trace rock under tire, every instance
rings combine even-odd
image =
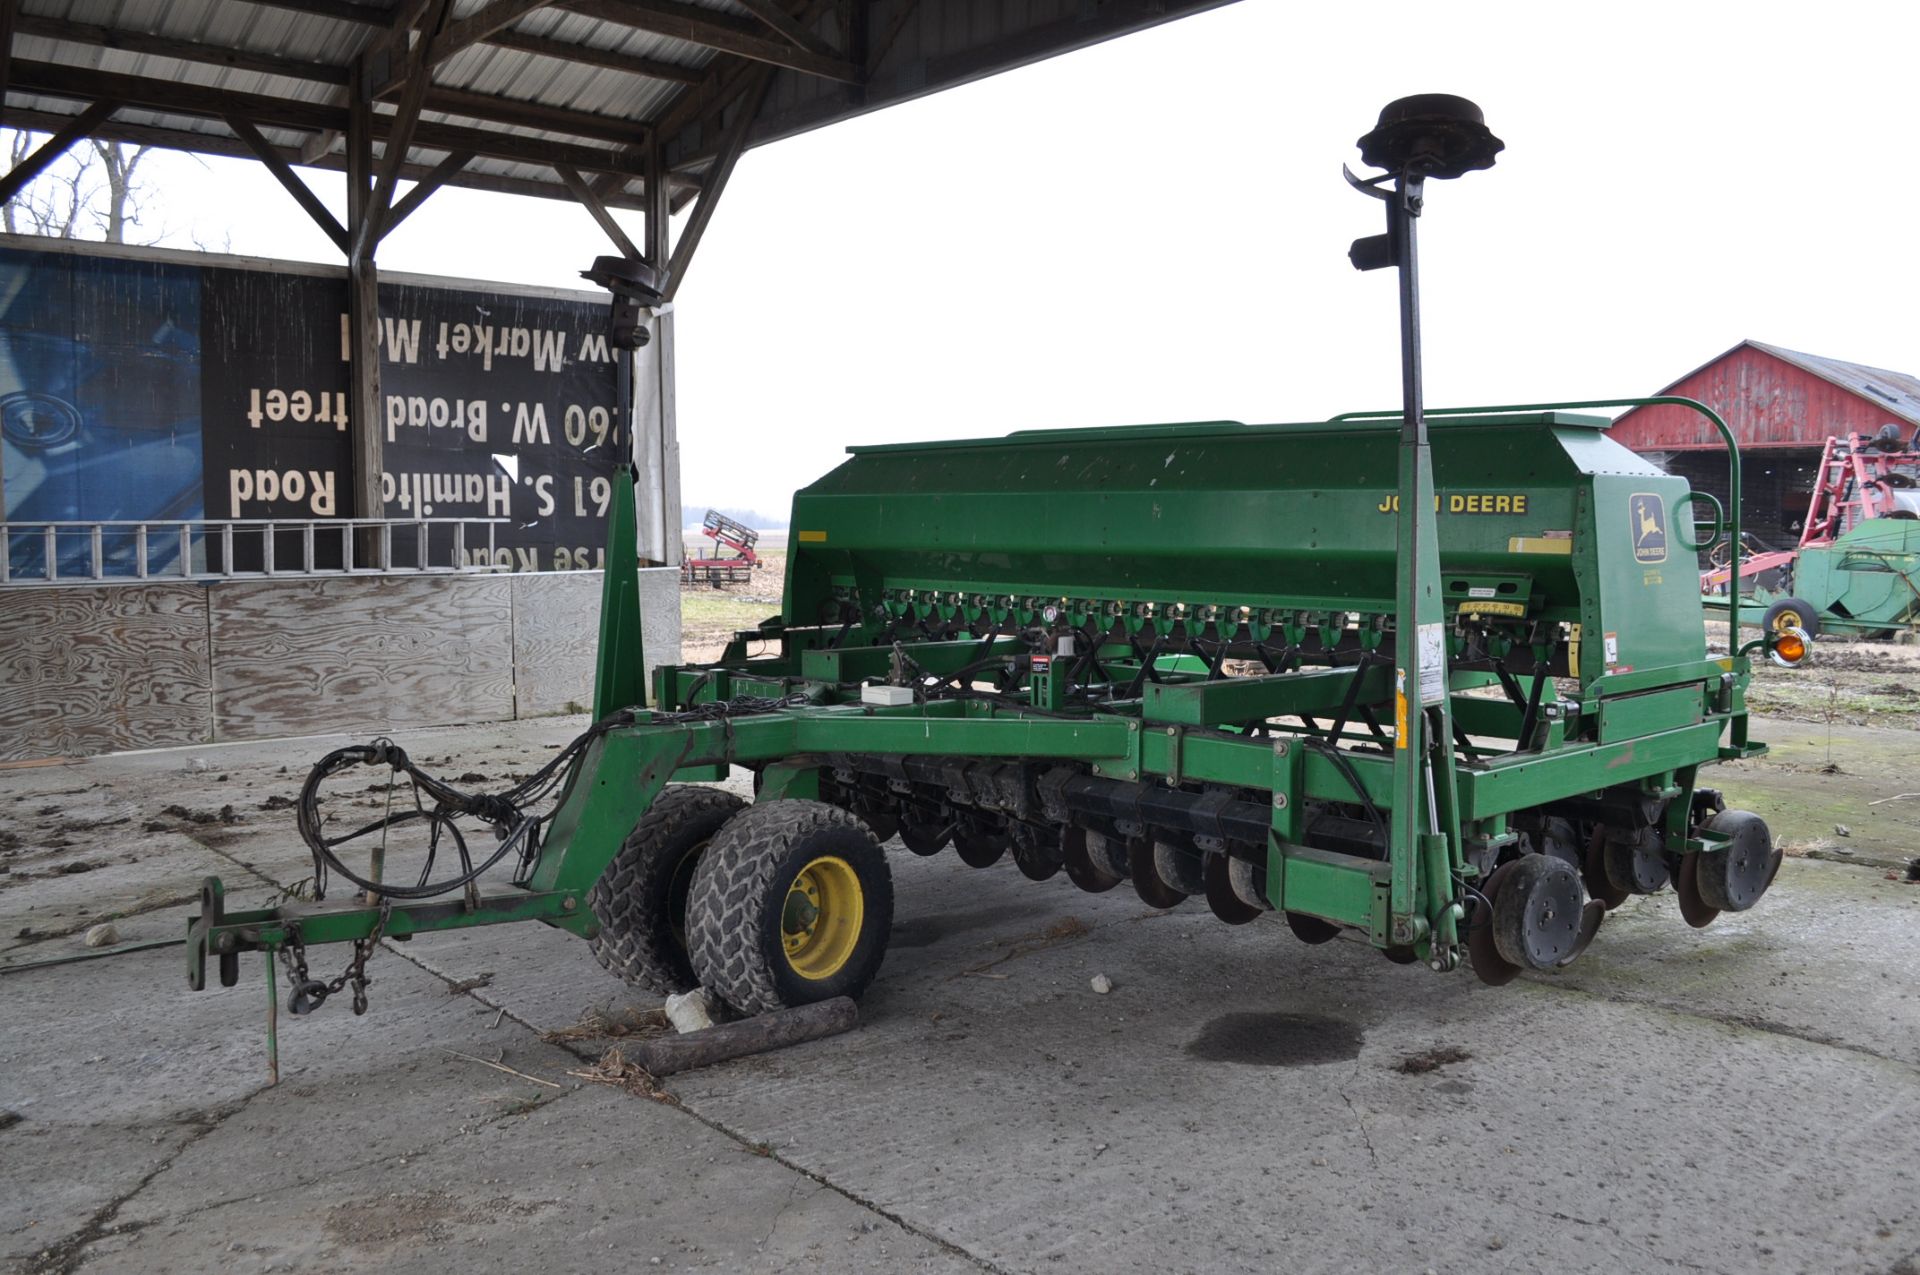
[[[698,985],[683,939],[685,892],[692,876],[681,871],[687,855],[697,854],[745,804],[737,795],[715,788],[675,784],[664,789],[643,815],[590,892],[589,905],[601,930],[590,942],[592,952],[602,966],[625,981],[666,996],[687,991]]]
[[[752,806],[737,813],[715,837],[696,868],[686,919],[691,968],[702,985],[740,1013],[752,1014],[844,996],[858,998],[879,971],[892,922],[893,900],[891,874],[884,854],[863,821],[847,811],[816,801],[781,799]],[[793,883],[809,865],[825,858],[841,860],[859,881],[859,924],[849,954],[839,967],[823,977],[803,977],[793,966],[783,945],[782,919]]]

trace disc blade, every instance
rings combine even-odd
[[[1188,896],[1162,880],[1155,867],[1152,843],[1144,840],[1129,841],[1129,862],[1134,888],[1140,899],[1150,907],[1158,909],[1169,909],[1184,901]]]
[[[1323,944],[1338,937],[1340,927],[1329,921],[1301,913],[1289,911],[1284,914],[1289,929],[1300,941],[1313,945]]]
[[[1499,952],[1493,940],[1491,904],[1509,873],[1511,862],[1495,870],[1480,889],[1482,901],[1476,904],[1468,930],[1467,943],[1471,965],[1477,977],[1488,986],[1502,986],[1514,980],[1521,972],[1520,966],[1506,960]]]
[[[1230,862],[1225,854],[1209,854],[1203,870],[1208,905],[1216,917],[1230,925],[1245,924],[1261,916],[1261,910],[1245,903],[1233,889],[1230,877]]]
[[[1112,875],[1093,863],[1088,853],[1085,829],[1069,827],[1064,831],[1062,837],[1063,865],[1072,883],[1083,891],[1097,893],[1108,891],[1120,884],[1121,878]]]
[[[1680,869],[1675,878],[1675,892],[1683,919],[1694,928],[1704,928],[1718,917],[1719,910],[1708,906],[1701,897],[1697,884],[1698,856],[1696,852],[1683,855]]]

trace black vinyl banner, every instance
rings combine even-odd
[[[521,571],[582,569],[600,566],[614,474],[627,449],[615,421],[616,354],[606,343],[606,306],[588,300],[388,283],[380,288],[382,495],[388,519],[500,519],[492,528],[471,524],[461,539],[470,562],[482,562],[491,539],[493,564]],[[344,517],[351,508],[350,355],[344,280],[248,270],[209,269],[202,272],[204,498],[207,517],[304,520]],[[454,542],[450,528],[435,528],[433,559],[447,562]]]

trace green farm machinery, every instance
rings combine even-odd
[[[1711,614],[1724,611],[1729,594],[1741,597],[1751,617],[1765,629],[1887,638],[1920,635],[1920,437],[1908,437],[1890,424],[1876,435],[1832,436],[1826,440],[1798,546],[1792,550],[1741,552],[1736,569],[1731,543],[1720,545],[1700,583]]]
[[[1303,424],[1189,423],[864,447],[794,498],[783,608],[708,664],[663,666],[644,687],[632,501],[614,501],[591,728],[547,768],[507,793],[478,797],[431,778],[386,741],[333,754],[310,775],[298,809],[317,866],[354,882],[356,898],[230,913],[210,880],[188,946],[194,987],[212,960],[230,985],[247,950],[287,964],[297,1011],[352,983],[360,1007],[375,938],[531,919],[585,936],[610,971],[664,994],[702,986],[745,1015],[860,993],[880,967],[893,911],[886,843],[984,868],[1000,861],[1098,893],[1124,885],[1155,909],[1196,897],[1230,925],[1273,915],[1309,944],[1345,937],[1440,972],[1467,962],[1489,984],[1567,965],[1587,947],[1610,907],[1671,885],[1689,924],[1753,906],[1780,863],[1765,823],[1700,784],[1702,766],[1765,751],[1748,737],[1744,695],[1753,655],[1778,653],[1782,633],[1710,657],[1693,559],[1696,495],[1606,437],[1594,402],[1425,412],[1420,402],[1414,227],[1427,181],[1487,166],[1499,147],[1469,102],[1430,96],[1391,105],[1362,150],[1383,175],[1350,181],[1385,204],[1388,233],[1354,244],[1355,265],[1398,270],[1406,376],[1403,407]],[[361,765],[406,775],[417,791],[402,813],[347,831],[320,814],[328,781]],[[455,869],[437,880],[346,868],[347,843],[412,824]],[[329,941],[353,945],[345,974],[327,983],[307,973],[306,950]],[[752,803],[712,785],[733,767],[754,773]],[[495,830],[484,857],[457,831],[462,820]],[[478,878],[495,864],[511,868],[511,886],[482,894]]]

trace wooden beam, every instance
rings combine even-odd
[[[573,63],[602,67],[657,80],[691,85],[699,83],[704,73],[701,68],[683,66],[655,58],[599,48],[511,30],[496,33],[487,39],[489,44]]]
[[[348,89],[349,113],[347,131],[348,249],[348,305],[351,485],[352,513],[360,518],[382,518],[385,512],[381,481],[384,469],[383,404],[379,360],[380,349],[377,276],[374,255],[378,240],[376,222],[380,211],[373,202],[374,168],[372,150],[374,121],[368,89],[368,56],[355,61]]]
[[[670,259],[670,207],[664,154],[656,136],[649,144],[646,161],[646,183],[643,195],[646,209],[646,260],[658,267]]]
[[[639,259],[643,255],[577,170],[564,165],[555,165],[554,170],[578,201],[588,212],[625,258]]]
[[[21,14],[16,29],[22,34],[89,46],[164,57],[180,61],[344,86],[348,78],[347,68],[117,28],[25,14]]]
[[[227,118],[228,125],[287,190],[344,255],[349,251],[350,244],[346,230],[307,184],[297,175],[275,147],[271,145],[251,122],[240,116]]]
[[[340,139],[341,133],[336,130],[325,130],[312,135],[299,147],[299,162],[308,166],[316,166],[331,150],[334,143]]]
[[[758,26],[733,19],[718,11],[684,5],[671,0],[556,0],[559,8],[692,43],[726,53],[805,74],[855,84],[862,78],[862,69],[837,56],[824,56],[762,35]]]
[[[383,238],[389,234],[424,203],[430,196],[450,179],[459,174],[475,157],[472,152],[453,152],[442,160],[433,170],[417,180],[413,188],[397,202],[389,213],[383,231]]]
[[[863,59],[863,63],[870,77],[892,47],[918,8],[919,0],[905,0],[879,39],[873,42]]]
[[[716,59],[709,67],[701,83],[678,97],[655,125],[656,132],[668,150],[669,159],[673,160],[672,146],[687,126],[724,107],[738,91],[745,78],[754,68],[751,64],[735,59]],[[801,22],[816,22],[833,5],[833,0],[814,0],[800,15]]]
[[[17,22],[17,0],[0,0],[0,125],[5,124],[8,118],[6,107],[6,95],[8,84],[8,69],[11,61],[13,39]]]
[[[526,15],[549,4],[552,0],[494,0],[484,8],[447,26],[441,38],[435,41],[430,65],[438,63],[510,26]]]
[[[829,58],[840,58],[839,51],[789,14],[776,0],[737,0],[741,5],[797,48],[813,52]]]
[[[94,128],[92,137],[159,147],[184,152],[253,159],[256,154],[237,138],[217,133],[168,129],[160,126],[110,120]],[[573,202],[573,195],[562,183],[463,171],[445,181],[444,185],[567,202]],[[54,132],[73,117],[18,109],[8,114],[8,125],[40,132]],[[343,173],[347,166],[344,154],[324,154],[312,161],[303,158],[298,148],[287,146],[274,147],[290,165]],[[622,190],[617,183],[598,193],[604,205],[644,213],[644,198]],[[417,182],[427,179],[440,166],[410,162],[402,168],[402,180]],[[675,189],[698,193],[697,179],[683,176],[675,178]],[[396,204],[396,211],[413,192]]]
[[[393,16],[391,7],[352,0],[244,0],[249,3],[262,7],[291,10],[305,14],[367,25],[386,26]]]
[[[425,109],[519,127],[629,145],[644,135],[645,126],[630,120],[463,90],[435,86],[428,91]]]
[[[260,126],[314,132],[346,129],[348,110],[338,106],[216,89],[189,83],[115,74],[72,66],[16,60],[12,64],[13,87],[83,101],[108,98],[144,108],[219,119],[239,113]],[[476,154],[547,167],[557,161],[591,172],[640,176],[638,163],[621,153],[593,147],[421,120],[414,128],[413,145],[440,151],[473,150]],[[392,137],[392,116],[373,115],[371,126],[375,140]]]
[[[0,179],[0,205],[9,202],[76,142],[88,136],[119,107],[120,103],[108,99],[93,103],[52,134],[47,140]]]
[[[412,52],[399,101],[389,123],[387,137],[366,216],[356,228],[353,256],[371,258],[391,203],[399,169],[408,153],[431,80],[436,49],[451,8],[451,0],[435,0],[420,16],[420,43]]]
[[[670,303],[675,296],[740,156],[771,82],[772,72],[763,68],[744,89],[738,100],[738,114],[725,134],[719,154],[706,174],[702,192],[674,249],[668,268],[663,299]]]

